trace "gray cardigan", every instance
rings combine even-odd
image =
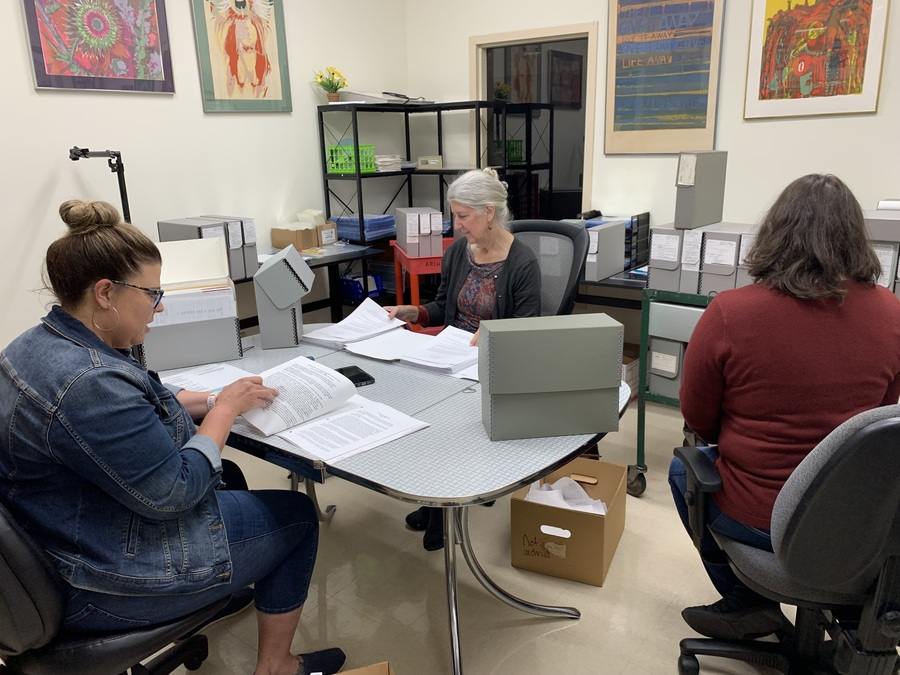
[[[496,281],[496,298],[495,315],[497,319],[539,316],[541,305],[541,279],[537,260],[533,252],[518,240],[513,240],[504,266]],[[427,315],[427,320],[420,314],[420,323],[431,326],[451,324],[456,316],[458,295],[471,269],[466,250],[468,243],[464,237],[453,243],[442,256],[441,281],[435,300],[421,307]]]

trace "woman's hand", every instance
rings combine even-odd
[[[471,339],[469,344],[471,345],[469,346],[478,346],[479,339],[480,335],[480,327],[474,334]]]
[[[399,306],[387,306],[383,308],[387,311],[389,319],[397,318],[403,321],[413,323],[417,323],[419,318],[419,311],[418,307],[411,305],[401,305]]]
[[[277,390],[263,385],[261,376],[253,376],[239,379],[223,388],[216,399],[215,408],[223,407],[234,413],[235,417],[253,409],[261,408],[269,404],[278,394]]]

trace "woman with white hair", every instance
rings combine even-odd
[[[540,314],[541,283],[537,259],[530,249],[515,238],[506,227],[510,217],[507,201],[507,187],[492,168],[467,172],[455,180],[448,190],[447,196],[454,219],[454,228],[462,236],[443,254],[440,285],[434,301],[421,306],[405,305],[385,307],[391,317],[426,326],[450,325],[473,333],[472,344],[477,345],[479,325],[482,320],[536,316]],[[438,550],[443,547],[443,530],[440,510],[423,507],[407,516],[406,521],[410,528],[418,531],[425,530],[423,543],[426,550]]]

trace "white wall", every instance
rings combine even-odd
[[[733,221],[755,221],[789,181],[809,172],[832,172],[846,181],[865,208],[874,208],[879,198],[900,195],[900,34],[900,12],[890,12],[878,114],[792,118],[745,121],[743,115],[751,1],[725,2],[716,148],[729,151],[724,217]],[[469,98],[469,36],[592,22],[599,23],[594,161],[592,206],[610,213],[632,213],[649,208],[654,223],[670,221],[674,214],[676,156],[603,156],[605,106],[608,3],[595,0],[496,0],[486,3],[475,0],[407,0],[407,48],[410,55],[408,85],[410,92],[439,100],[455,100]]]
[[[157,219],[212,212],[244,213],[256,216],[262,241],[267,242],[269,228],[302,208],[323,208],[315,106],[325,99],[311,84],[313,71],[333,64],[344,71],[354,88],[377,91],[406,89],[405,10],[403,0],[285,1],[285,20],[294,113],[288,114],[203,114],[196,54],[189,1],[166,2],[176,91],[175,95],[34,91],[21,1],[0,1],[0,25],[5,41],[6,65],[0,129],[0,188],[2,195],[0,287],[3,291],[0,346],[37,321],[50,297],[32,292],[40,286],[40,268],[47,245],[65,230],[56,212],[59,202],[71,197],[103,199],[119,206],[117,183],[102,159],[69,162],[66,151],[74,145],[96,149],[119,149],[123,154],[133,221],[155,239]]]

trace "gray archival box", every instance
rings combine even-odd
[[[680,153],[676,182],[676,200],[674,226],[678,229],[691,229],[722,221],[727,155],[726,151],[713,151],[709,152]]]
[[[311,289],[315,275],[292,244],[266,259],[254,276],[254,285],[262,349],[298,346],[302,331],[302,309],[300,301]]]
[[[479,376],[482,394],[482,420],[491,441],[613,431],[618,429],[618,395],[621,376],[623,326],[605,314],[579,314],[482,321],[479,348]]]

